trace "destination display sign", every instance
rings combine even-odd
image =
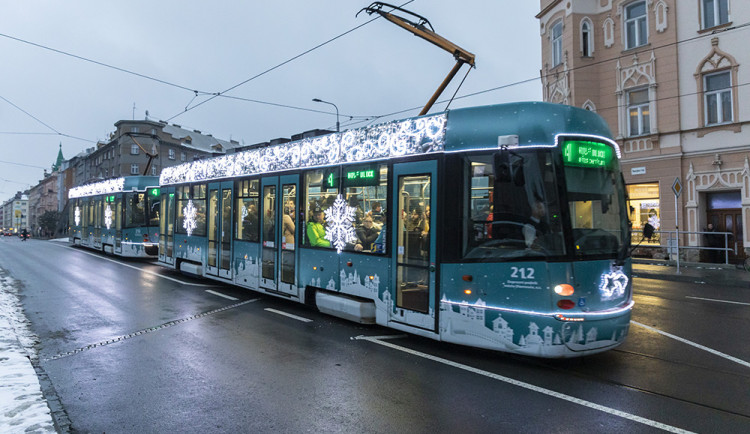
[[[368,165],[366,166],[358,166],[344,169],[343,176],[344,182],[346,186],[376,186],[380,184],[378,165]]]
[[[565,140],[562,147],[564,165],[572,166],[611,169],[613,165],[614,151],[609,145],[598,142],[582,140]]]

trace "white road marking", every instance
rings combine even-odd
[[[452,361],[393,344],[382,340],[378,337],[359,336],[354,339],[364,340],[375,343],[400,351],[473,373],[481,375],[535,392],[539,393],[613,415],[669,432],[678,433],[689,433],[691,432],[625,412],[601,405],[548,389],[537,386],[521,381]]]
[[[671,334],[643,324],[631,320],[631,323],[676,340],[726,359],[742,365],[746,367],[750,368],[750,362],[745,361],[735,357],[722,353],[718,351],[693,342],[675,335]]]
[[[734,304],[750,306],[750,303],[738,302],[734,301],[724,300],[705,298],[688,296],[685,298],[700,300],[717,302]]]
[[[302,317],[288,313],[274,309],[270,308],[265,308],[264,310],[281,315],[294,319],[304,322],[313,322],[311,321],[313,320]]]
[[[210,293],[217,296],[225,298],[231,300],[235,301],[240,299],[231,296],[220,293],[216,291],[210,290],[206,290],[206,292]]]
[[[208,284],[190,283],[166,276],[160,274],[149,270],[147,270],[131,265],[112,259],[96,254],[82,250],[75,250],[81,253],[96,257],[97,258],[115,263],[125,267],[127,267],[149,274],[165,279],[179,283],[183,285],[205,287],[217,286],[216,285]],[[56,246],[68,248],[70,246],[64,246],[57,244],[51,244]]]

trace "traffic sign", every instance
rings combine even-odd
[[[672,189],[677,199],[680,195],[682,190],[682,185],[680,181],[679,177],[677,177],[674,182],[672,186]]]

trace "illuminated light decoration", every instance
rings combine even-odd
[[[601,283],[599,290],[601,295],[601,299],[604,301],[615,299],[624,296],[629,280],[626,274],[622,271],[621,267],[612,266],[610,272],[602,274]]]
[[[74,219],[76,226],[79,226],[81,221],[81,212],[79,207],[77,206],[76,205],[74,212]]]
[[[72,188],[69,191],[68,196],[70,199],[89,196],[119,192],[123,191],[125,180],[125,178],[117,178]]]
[[[463,307],[488,310],[502,312],[514,313],[528,315],[548,317],[553,317],[559,320],[558,316],[562,316],[557,312],[544,312],[510,308],[465,302],[458,302],[442,299],[441,304],[453,305]],[[589,317],[614,316],[624,313],[632,309],[635,303],[631,300],[626,305],[606,310],[590,312],[577,312],[573,314],[582,318],[576,321],[583,321]]]
[[[104,221],[105,225],[108,230],[110,229],[113,221],[113,212],[110,205],[108,203],[107,206],[104,212]]]
[[[356,240],[356,235],[354,227],[355,215],[355,207],[349,207],[341,194],[339,194],[331,207],[325,211],[325,218],[327,222],[325,238],[330,241],[340,254],[347,243]]]
[[[191,199],[183,210],[184,217],[183,228],[187,231],[187,235],[190,236],[195,228],[197,227],[196,218],[197,214],[197,210],[194,205],[192,199]]]
[[[160,176],[160,185],[177,184],[303,168],[309,168],[343,163],[362,162],[400,156],[419,155],[444,152],[445,144],[445,128],[447,115],[443,113],[438,115],[391,122],[375,126],[326,135],[238,153],[164,168]]]

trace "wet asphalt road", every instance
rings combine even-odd
[[[0,267],[22,282],[23,305],[40,341],[38,371],[45,377],[46,391],[60,426],[72,432],[98,433],[235,432],[375,432],[424,433],[453,432],[655,432],[671,428],[699,432],[750,432],[750,289],[636,278],[636,303],[628,342],[614,351],[580,359],[556,361],[533,359],[449,345],[373,326],[362,326],[320,314],[299,304],[208,281],[193,280],[146,261],[125,261],[52,242],[0,238]],[[389,335],[391,339],[356,339]],[[729,303],[689,297],[734,301]],[[236,298],[230,300],[206,290]]]

